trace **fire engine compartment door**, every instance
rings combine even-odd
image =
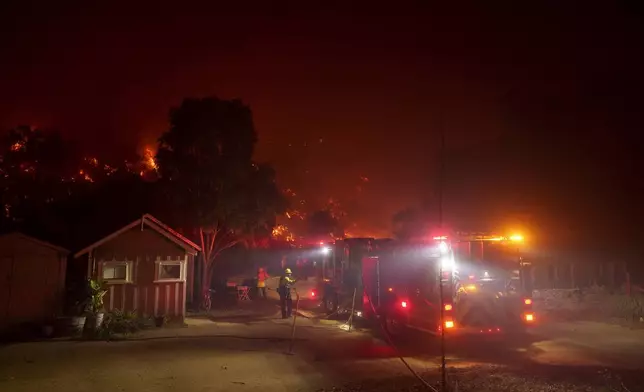
[[[407,293],[410,303],[408,310],[409,314],[409,322],[412,326],[426,330],[436,330],[440,323],[440,294],[438,284],[438,277],[432,264],[424,262],[417,262],[410,266],[406,278]]]
[[[380,297],[379,288],[380,284],[379,279],[379,262],[378,258],[372,257],[366,257],[362,259],[362,281],[363,291],[355,294],[357,294],[356,303],[362,302],[362,310],[365,314],[366,317],[371,316],[372,308],[378,309],[380,304]],[[362,294],[362,300],[360,297]]]

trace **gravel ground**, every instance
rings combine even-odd
[[[448,381],[452,392],[610,392],[627,392],[644,391],[644,385],[637,386],[635,377],[623,382],[617,375],[606,370],[596,371],[583,382],[578,380],[572,381],[556,375],[545,375],[537,376],[511,372],[506,368],[487,366],[465,369],[450,369]],[[359,391],[388,392],[426,391],[431,390],[411,375],[383,380],[371,380],[347,384],[343,386],[329,389],[321,389],[316,392],[355,392]],[[437,372],[421,374],[426,381],[436,389],[440,391],[440,378]]]

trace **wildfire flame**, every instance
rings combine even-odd
[[[19,151],[24,147],[24,143],[20,142],[17,142],[11,145],[11,151],[15,152]]]
[[[82,178],[86,181],[90,182],[94,182],[92,178],[83,170],[80,170],[79,173]]]
[[[158,168],[158,166],[155,159],[155,152],[149,147],[145,147],[144,152],[144,163],[146,166],[148,170],[152,170],[156,171]]]
[[[279,225],[275,227],[274,227],[272,231],[272,237],[275,239],[280,239],[284,240],[288,242],[293,242],[294,238],[287,226],[283,225]]]

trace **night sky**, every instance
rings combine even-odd
[[[431,193],[439,141],[439,130],[443,125],[449,150],[476,149],[507,133],[521,132],[521,126],[509,126],[509,118],[518,118],[527,123],[543,116],[530,102],[544,102],[553,97],[567,109],[557,113],[549,112],[553,123],[575,125],[564,131],[584,139],[589,132],[596,144],[625,142],[638,127],[643,68],[641,17],[636,10],[611,6],[594,7],[587,2],[561,7],[532,9],[506,6],[517,2],[494,2],[496,7],[447,10],[429,6],[402,6],[426,2],[392,2],[381,8],[374,2],[324,9],[258,6],[250,2],[237,9],[223,9],[216,0],[204,8],[181,9],[158,2],[149,6],[93,8],[57,2],[0,6],[2,60],[0,64],[0,125],[3,129],[23,123],[58,129],[92,149],[103,153],[153,144],[166,127],[168,110],[184,97],[214,95],[226,98],[241,98],[252,107],[259,138],[257,158],[275,164],[281,185],[292,189],[311,206],[322,205],[329,197],[339,198],[355,222],[354,234],[387,235],[394,211],[419,203]]]

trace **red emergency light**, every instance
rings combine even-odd
[[[406,301],[402,301],[401,303],[401,307],[403,308],[407,308],[408,304]]]
[[[311,296],[310,294],[311,298],[314,298],[316,296],[316,292],[315,291],[311,291]]]
[[[527,305],[531,305],[532,303],[532,299],[528,298],[524,299],[524,304]]]

